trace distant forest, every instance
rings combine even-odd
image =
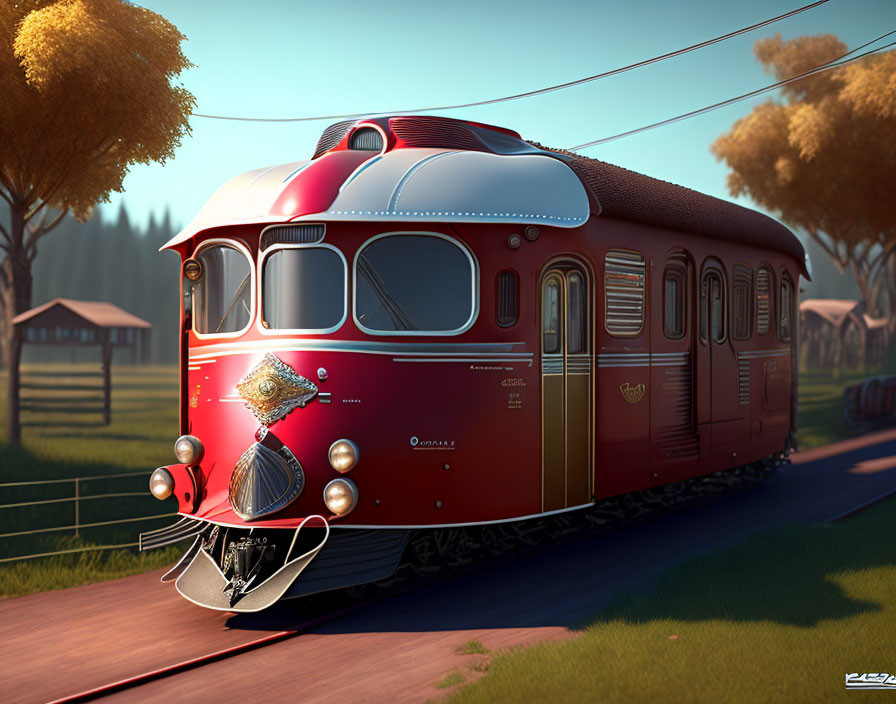
[[[150,334],[150,363],[173,363],[177,361],[177,331],[179,312],[179,257],[174,253],[157,250],[175,234],[167,212],[160,222],[151,217],[146,231],[133,227],[126,211],[122,206],[114,223],[104,223],[99,213],[83,225],[69,217],[39,242],[33,270],[33,305],[37,306],[57,297],[110,302],[152,323],[153,328]],[[24,361],[98,361],[98,351],[91,349],[59,348],[25,345]],[[130,363],[129,350],[117,349],[115,363]]]
[[[178,256],[171,252],[158,252],[159,248],[176,233],[167,214],[159,221],[151,217],[146,231],[132,226],[126,210],[123,206],[113,223],[104,223],[98,212],[89,222],[79,223],[69,217],[40,242],[34,269],[33,305],[37,306],[56,297],[109,301],[151,322],[150,363],[173,363],[177,361],[178,288]],[[850,273],[840,274],[819,247],[810,242],[808,248],[814,271],[814,280],[801,295],[802,298],[858,298],[858,290]],[[99,353],[92,349],[61,348],[26,345],[24,361],[96,361]],[[130,363],[128,350],[116,350],[116,363]]]

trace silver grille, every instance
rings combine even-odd
[[[643,257],[640,253],[617,250],[609,250],[605,259],[605,325],[608,332],[616,336],[633,336],[640,333],[644,325],[645,263]]]

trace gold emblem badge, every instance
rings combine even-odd
[[[627,382],[618,387],[625,401],[633,404],[638,402],[643,398],[646,388],[643,383],[633,387]]]
[[[318,392],[317,386],[307,379],[299,375],[288,365],[284,363],[272,353],[268,353],[259,364],[250,371],[236,386],[238,392],[246,401],[246,405],[261,423],[269,425],[283,418],[296,408],[305,406]]]

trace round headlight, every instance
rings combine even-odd
[[[330,464],[337,472],[344,473],[348,472],[356,466],[359,458],[359,450],[356,444],[350,440],[346,439],[339,439],[330,446],[328,454]]]
[[[170,472],[164,468],[157,468],[151,475],[149,482],[150,491],[158,500],[163,500],[171,496],[174,490],[174,480]]]
[[[202,443],[197,437],[190,435],[183,435],[176,440],[174,447],[174,453],[179,462],[188,466],[192,466],[200,462],[204,453],[204,448]]]
[[[339,516],[349,513],[356,505],[358,498],[358,490],[355,484],[350,479],[344,478],[338,478],[329,482],[326,486],[323,493],[324,503],[331,512]]]

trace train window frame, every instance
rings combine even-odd
[[[731,285],[731,339],[742,341],[751,339],[753,332],[753,315],[754,283],[752,266],[744,262],[738,262],[734,264]],[[743,313],[744,329],[743,333],[739,335],[738,326],[737,293],[738,289],[746,289],[744,300],[747,309]],[[743,276],[739,280],[738,275],[739,271]]]
[[[794,285],[792,279],[787,271],[784,271],[779,278],[779,284],[777,306],[776,336],[779,341],[784,342],[789,342],[792,340],[794,325]],[[790,309],[787,313],[788,328],[785,336],[782,326],[785,320],[783,308],[784,302],[784,291],[785,287],[789,289]]]
[[[344,325],[348,318],[349,296],[349,275],[348,262],[342,251],[337,247],[331,244],[322,242],[295,244],[288,243],[271,245],[263,250],[259,257],[257,268],[257,284],[258,314],[255,328],[265,335],[316,334],[329,334],[337,331]],[[263,293],[264,281],[264,266],[266,259],[276,252],[284,250],[299,250],[301,249],[327,249],[335,252],[339,257],[343,265],[344,282],[343,289],[343,313],[338,323],[328,328],[269,328],[264,325],[264,313]]]
[[[603,256],[603,292],[604,306],[603,326],[608,335],[617,338],[635,338],[643,334],[646,326],[648,298],[647,262],[643,252],[624,248],[609,248]],[[608,323],[608,312],[609,298],[607,294],[607,268],[608,258],[618,253],[636,255],[640,258],[640,264],[642,268],[641,279],[641,298],[640,327],[635,331],[622,331],[611,329]]]
[[[761,263],[757,271],[755,292],[756,300],[756,334],[761,335],[776,334],[777,324],[775,312],[775,290],[776,280],[774,270],[768,263]],[[768,300],[766,304],[767,310],[767,318],[764,330],[762,327],[760,315],[762,311],[762,307],[760,297],[760,278],[763,272],[767,273],[768,277]]]
[[[724,270],[715,259],[712,263],[704,265],[700,278],[700,286],[698,296],[698,332],[697,336],[701,344],[724,344],[729,338],[729,328],[730,320],[728,294],[728,280]],[[705,287],[709,276],[715,276],[719,281],[719,291],[721,298],[721,336],[717,337],[712,334],[713,325],[711,315],[707,312]]]
[[[195,248],[189,258],[196,259],[202,250],[216,246],[227,246],[241,253],[247,260],[249,267],[250,280],[249,284],[250,300],[249,320],[246,326],[238,331],[215,333],[201,333],[196,330],[196,306],[191,289],[190,296],[191,333],[199,340],[214,339],[226,339],[240,337],[250,330],[255,323],[257,315],[257,300],[256,291],[257,283],[256,266],[250,249],[243,240],[228,238],[212,238],[199,243]]]
[[[352,268],[353,291],[352,296],[352,317],[355,325],[364,334],[380,337],[400,336],[405,337],[457,336],[469,330],[477,321],[480,313],[480,267],[473,251],[460,239],[446,234],[432,231],[403,230],[380,233],[369,238],[360,245],[354,254]],[[368,328],[359,321],[357,314],[358,304],[357,300],[358,262],[361,254],[371,243],[384,238],[396,236],[424,236],[442,239],[456,246],[467,258],[471,267],[471,312],[466,322],[461,326],[452,330],[438,331],[416,330],[376,330]]]
[[[664,269],[663,278],[663,331],[666,338],[670,340],[682,340],[687,333],[687,308],[686,304],[687,292],[687,272],[686,263],[679,261],[669,261]],[[667,281],[671,278],[678,283],[678,293],[676,307],[680,324],[680,332],[670,332],[668,313],[668,296]]]

